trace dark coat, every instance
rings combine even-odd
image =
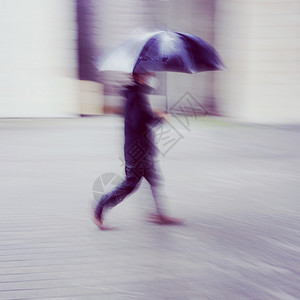
[[[131,163],[136,163],[146,158],[150,155],[151,156],[155,155],[155,142],[152,127],[158,124],[162,120],[152,112],[151,106],[145,93],[146,87],[137,84],[133,86],[128,86],[124,92],[124,94],[126,101],[124,112],[124,132],[125,136],[124,153],[126,163],[133,164]]]

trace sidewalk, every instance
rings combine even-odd
[[[110,172],[122,176],[122,118],[105,116],[96,118],[45,120],[0,120],[0,180],[1,184],[0,195],[0,300],[23,299],[64,299],[103,300],[144,299],[241,300],[245,299],[280,300],[300,300],[300,274],[299,267],[300,245],[300,151],[300,128],[292,128],[235,124],[225,120],[204,118],[186,121],[169,120],[180,138],[170,149],[162,148],[161,167],[165,176],[169,210],[171,215],[184,218],[185,226],[159,226],[145,222],[145,215],[152,207],[151,194],[146,184],[107,215],[107,223],[116,227],[114,231],[100,232],[91,221],[92,189],[95,178]]]

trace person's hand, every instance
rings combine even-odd
[[[158,110],[154,110],[154,112],[153,110],[154,114],[156,114],[163,122],[168,120],[168,114],[162,111]]]

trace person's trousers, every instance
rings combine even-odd
[[[95,211],[95,215],[99,218],[101,218],[104,211],[115,206],[121,202],[131,193],[139,186],[140,182],[143,177],[147,180],[150,185],[153,197],[158,214],[163,214],[162,208],[161,181],[161,177],[156,165],[153,159],[145,159],[138,164],[134,164],[126,163],[125,168],[125,172],[126,176],[123,182],[110,192],[102,196],[97,206]]]

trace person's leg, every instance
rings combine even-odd
[[[95,210],[95,220],[97,225],[99,226],[102,230],[101,225],[103,221],[103,212],[110,208],[111,208],[117,205],[124,200],[124,198],[132,192],[136,187],[140,181],[141,177],[140,175],[135,172],[134,172],[133,168],[129,166],[125,166],[125,169],[126,177],[124,181],[112,191],[102,196]]]
[[[145,178],[148,182],[150,185],[151,190],[155,204],[156,209],[158,214],[164,215],[165,211],[165,195],[163,191],[164,190],[162,174],[161,173],[157,163],[153,160],[155,159],[151,157],[145,162]]]
[[[166,206],[166,201],[164,193],[163,194],[162,176],[159,170],[158,166],[153,159],[148,162],[147,167],[145,171],[145,179],[149,182],[156,207],[157,214],[150,214],[148,218],[149,221],[155,223],[163,225],[179,225],[183,224],[182,220],[175,218],[167,216],[166,209],[165,204]]]

